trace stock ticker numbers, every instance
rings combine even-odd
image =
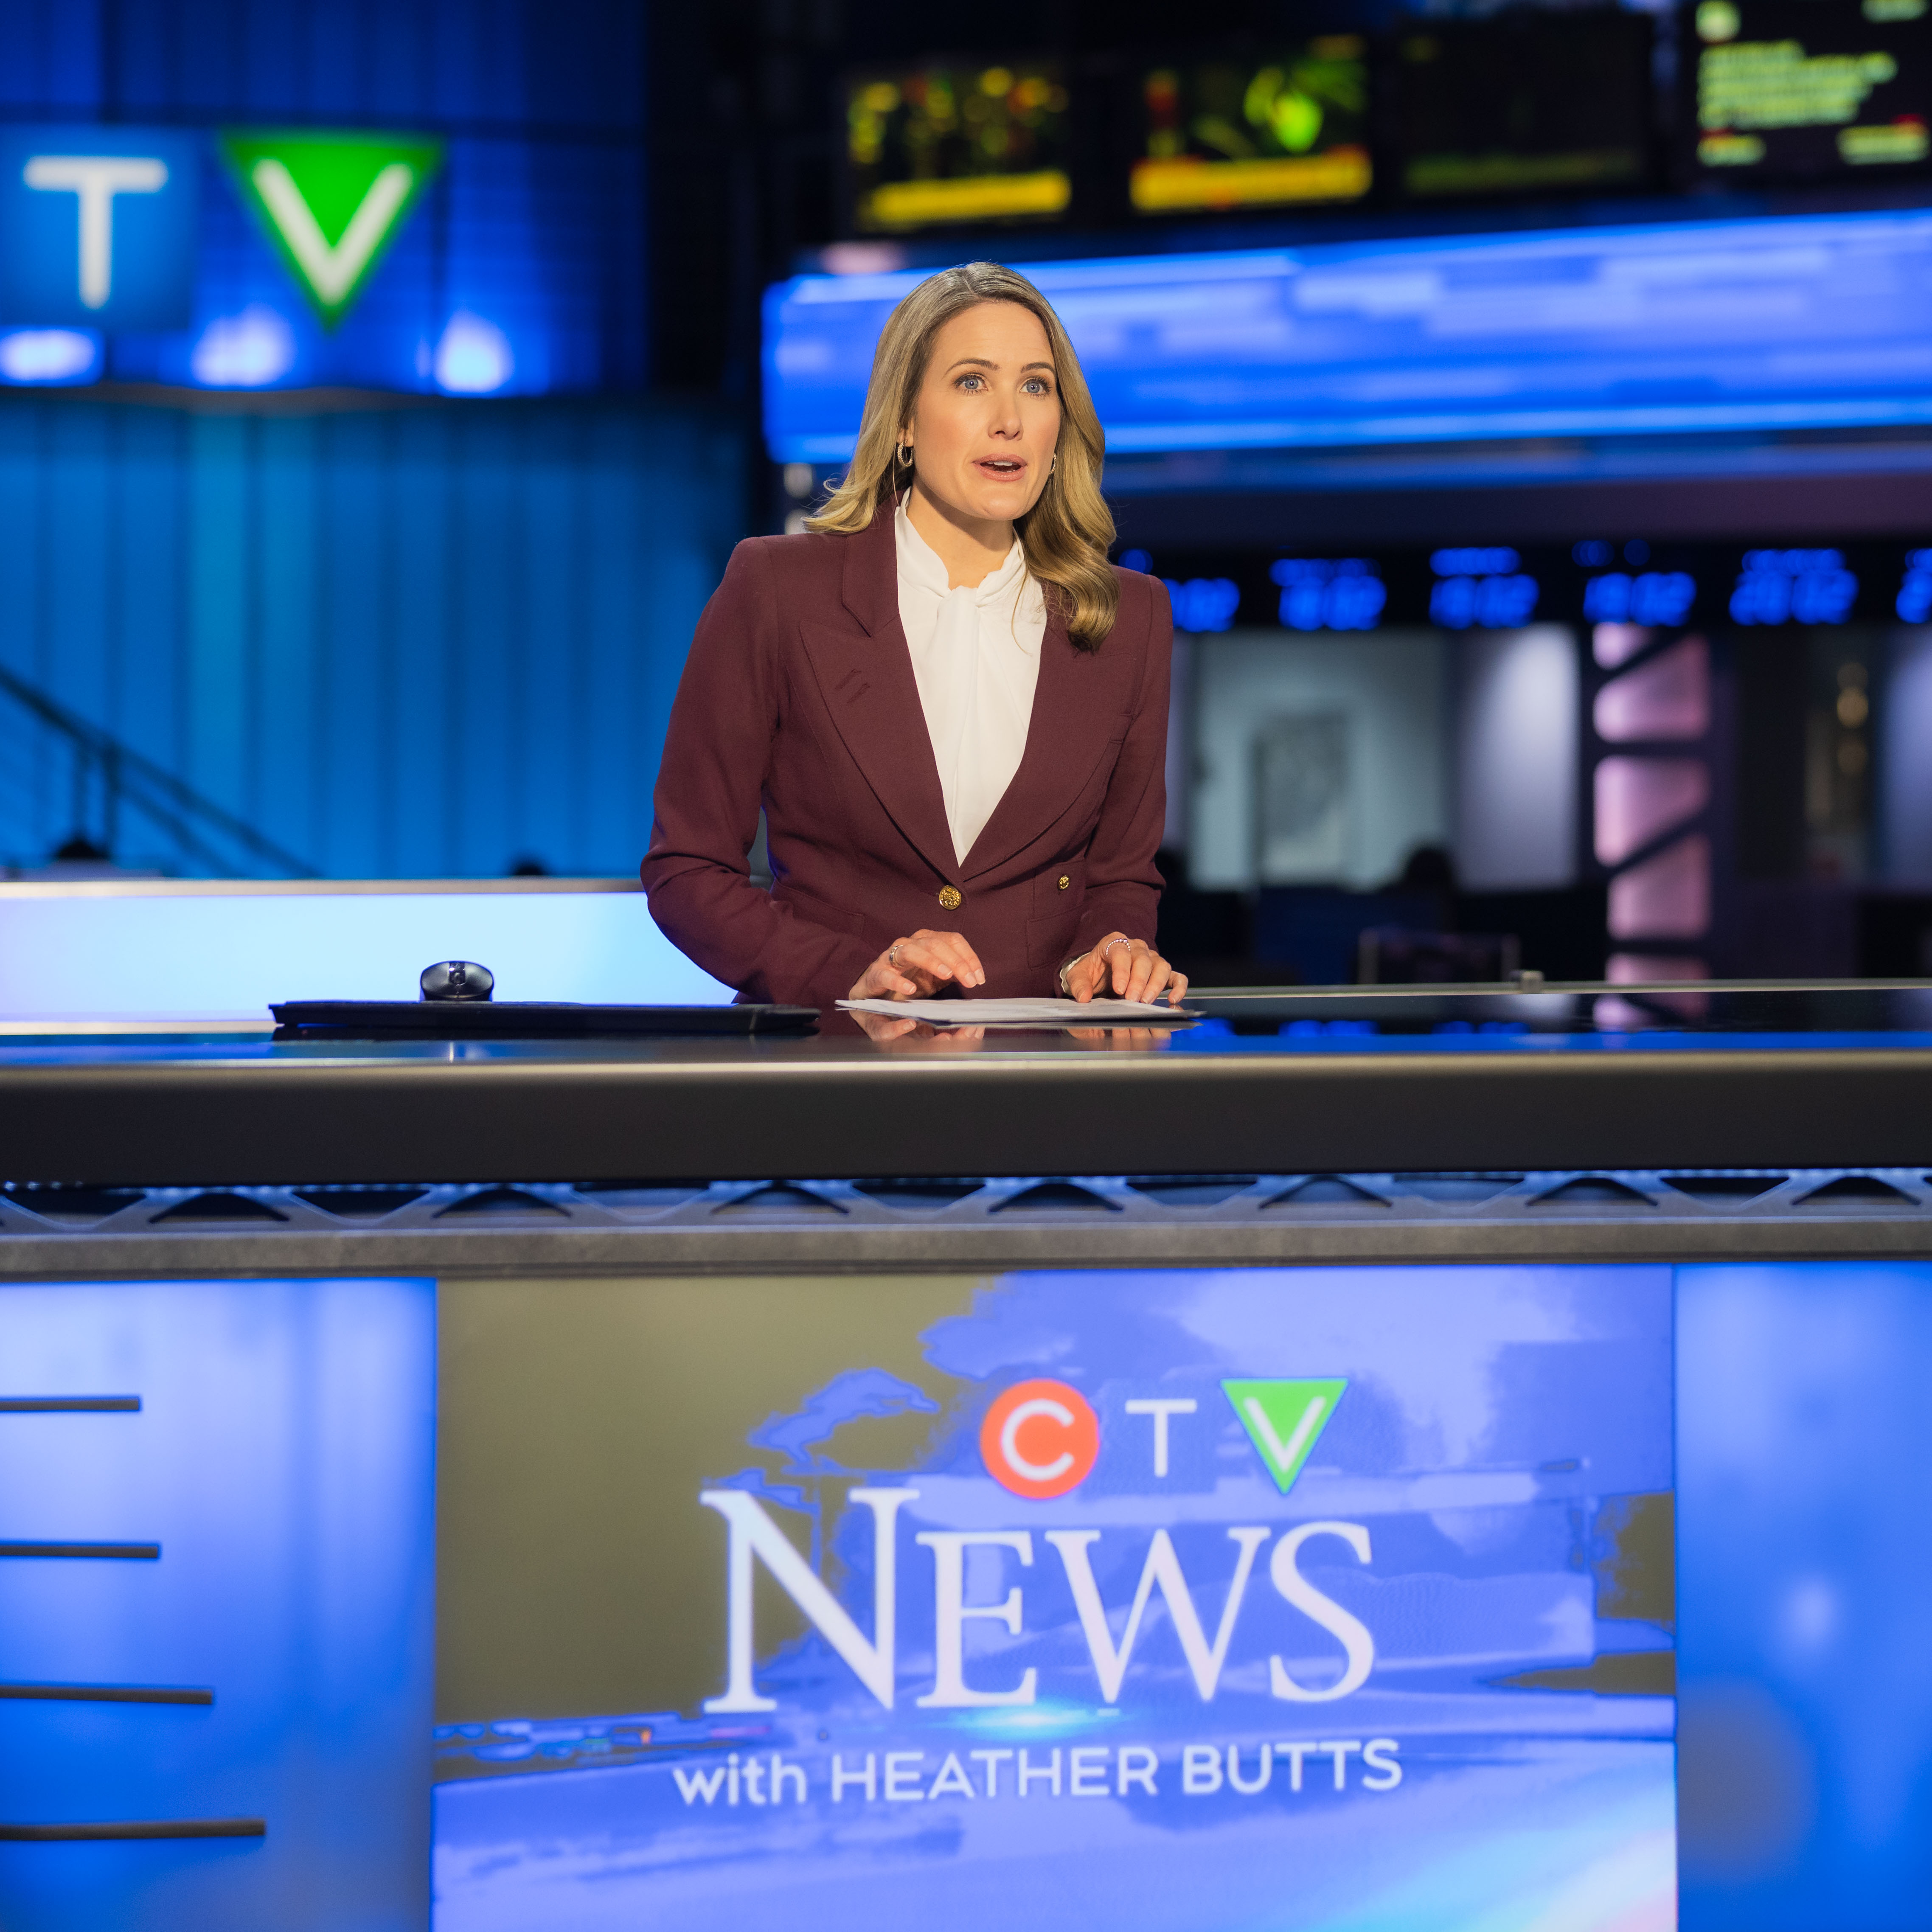
[[[1898,616],[1906,623],[1921,624],[1932,620],[1932,548],[1909,550],[1905,557],[1904,573],[1894,605]]]
[[[1572,546],[1570,561],[1585,572],[1580,614],[1586,622],[1629,625],[1646,628],[1670,628],[1687,622],[1696,598],[1697,584],[1695,576],[1688,569],[1654,567],[1650,544],[1640,538],[1618,547],[1600,539],[1585,539]]]
[[[1846,567],[1844,554],[1838,549],[1766,549],[1745,551],[1729,604],[1730,616],[1738,625],[1834,625],[1846,622],[1852,614],[1858,592],[1858,577]]]
[[[1869,543],[1838,546],[1666,545],[1636,538],[1617,542],[1588,538],[1561,548],[1478,544],[1342,557],[1316,557],[1228,550],[1162,552],[1159,562],[1144,548],[1124,551],[1122,565],[1162,577],[1172,604],[1176,630],[1201,635],[1246,626],[1308,636],[1425,628],[1457,633],[1516,629],[1537,622],[1567,626],[1586,635],[1598,625],[1664,634],[1692,626],[1750,630],[1774,626],[1831,627],[1859,622],[1932,624],[1932,544]]]
[[[1429,559],[1436,580],[1428,601],[1430,620],[1444,628],[1514,629],[1528,623],[1537,609],[1541,590],[1536,578],[1521,571],[1520,553],[1505,546],[1470,546],[1438,550]]]
[[[1269,576],[1280,590],[1278,608],[1279,620],[1285,628],[1301,632],[1371,630],[1378,628],[1388,601],[1388,590],[1381,580],[1378,566],[1371,559],[1281,559],[1270,566]]]
[[[1196,577],[1184,580],[1164,579],[1171,602],[1174,628],[1180,632],[1196,634],[1222,632],[1232,628],[1241,602],[1240,590],[1234,580],[1224,577]]]

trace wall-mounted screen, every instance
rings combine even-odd
[[[443,1297],[436,1922],[446,1932],[650,1924],[842,1928],[862,1924],[1160,1931],[1181,1924],[1463,1928],[1479,1922],[1604,1928],[1670,1922],[1674,1887],[1672,1272],[1666,1266],[1160,1270],[645,1282],[468,1282]]]
[[[1932,12],[1922,0],[1701,0],[1694,9],[1688,74],[1694,89],[1693,172],[1706,178],[1866,176],[1924,164],[1932,154]]]
[[[1065,213],[1072,195],[1068,162],[1070,92],[1058,68],[1049,62],[1013,61],[872,70],[851,76],[847,89],[846,150],[848,190],[853,225],[864,232],[902,232],[952,224],[1049,219]]]
[[[1028,264],[1028,272],[1056,307],[1079,354],[1112,452],[1437,442],[1464,440],[1932,422],[1932,368],[1919,290],[1932,272],[1932,212],[1907,212],[1321,244],[1304,248]],[[836,464],[851,453],[878,331],[893,307],[928,271],[800,277],[768,290],[765,305],[766,434],[776,460]]]
[[[1634,188],[1650,173],[1652,31],[1648,16],[1623,11],[1556,14],[1518,9],[1484,20],[1416,22],[1404,28],[1395,41],[1394,135],[1400,192],[1415,200]]]
[[[1153,214],[1360,200],[1372,182],[1369,138],[1370,73],[1366,42],[1357,35],[1322,37],[1259,57],[1198,58],[1162,64],[1144,72],[1141,87],[1139,152],[1130,176],[1130,196],[1136,212]]]

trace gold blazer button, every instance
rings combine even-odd
[[[962,895],[956,887],[949,884],[940,889],[938,895],[938,902],[942,908],[950,912],[956,910],[962,902]]]
[[[1058,890],[1064,891],[1070,888],[1071,881],[1070,875],[1061,874],[1057,881]]]

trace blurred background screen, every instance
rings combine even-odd
[[[1686,69],[1695,85],[1695,160],[1699,172],[1790,179],[1876,175],[1924,166],[1929,158],[1928,119],[1932,114],[1932,21],[1924,0],[1698,0]]]
[[[1394,71],[1400,191],[1414,200],[1575,190],[1629,189],[1645,184],[1651,174],[1652,21],[1643,13],[1594,10],[1559,14],[1520,10],[1476,20],[1426,20],[1399,29]]]
[[[848,190],[855,225],[862,231],[903,232],[942,224],[1048,219],[1065,213],[1072,194],[1069,172],[1069,91],[1056,64],[1032,61],[919,66],[856,74],[848,86]]]
[[[1368,194],[1373,177],[1368,142],[1370,86],[1366,41],[1358,35],[1328,35],[1249,58],[1196,58],[1166,63],[1147,70],[1142,85],[1142,142],[1129,183],[1132,206],[1142,214],[1359,200]]]

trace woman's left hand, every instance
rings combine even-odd
[[[1108,935],[1066,968],[1064,978],[1069,996],[1084,1004],[1102,994],[1137,1001],[1153,1002],[1164,993],[1170,1006],[1178,1006],[1188,985],[1186,976],[1174,971],[1166,959],[1144,941],[1116,932]]]

